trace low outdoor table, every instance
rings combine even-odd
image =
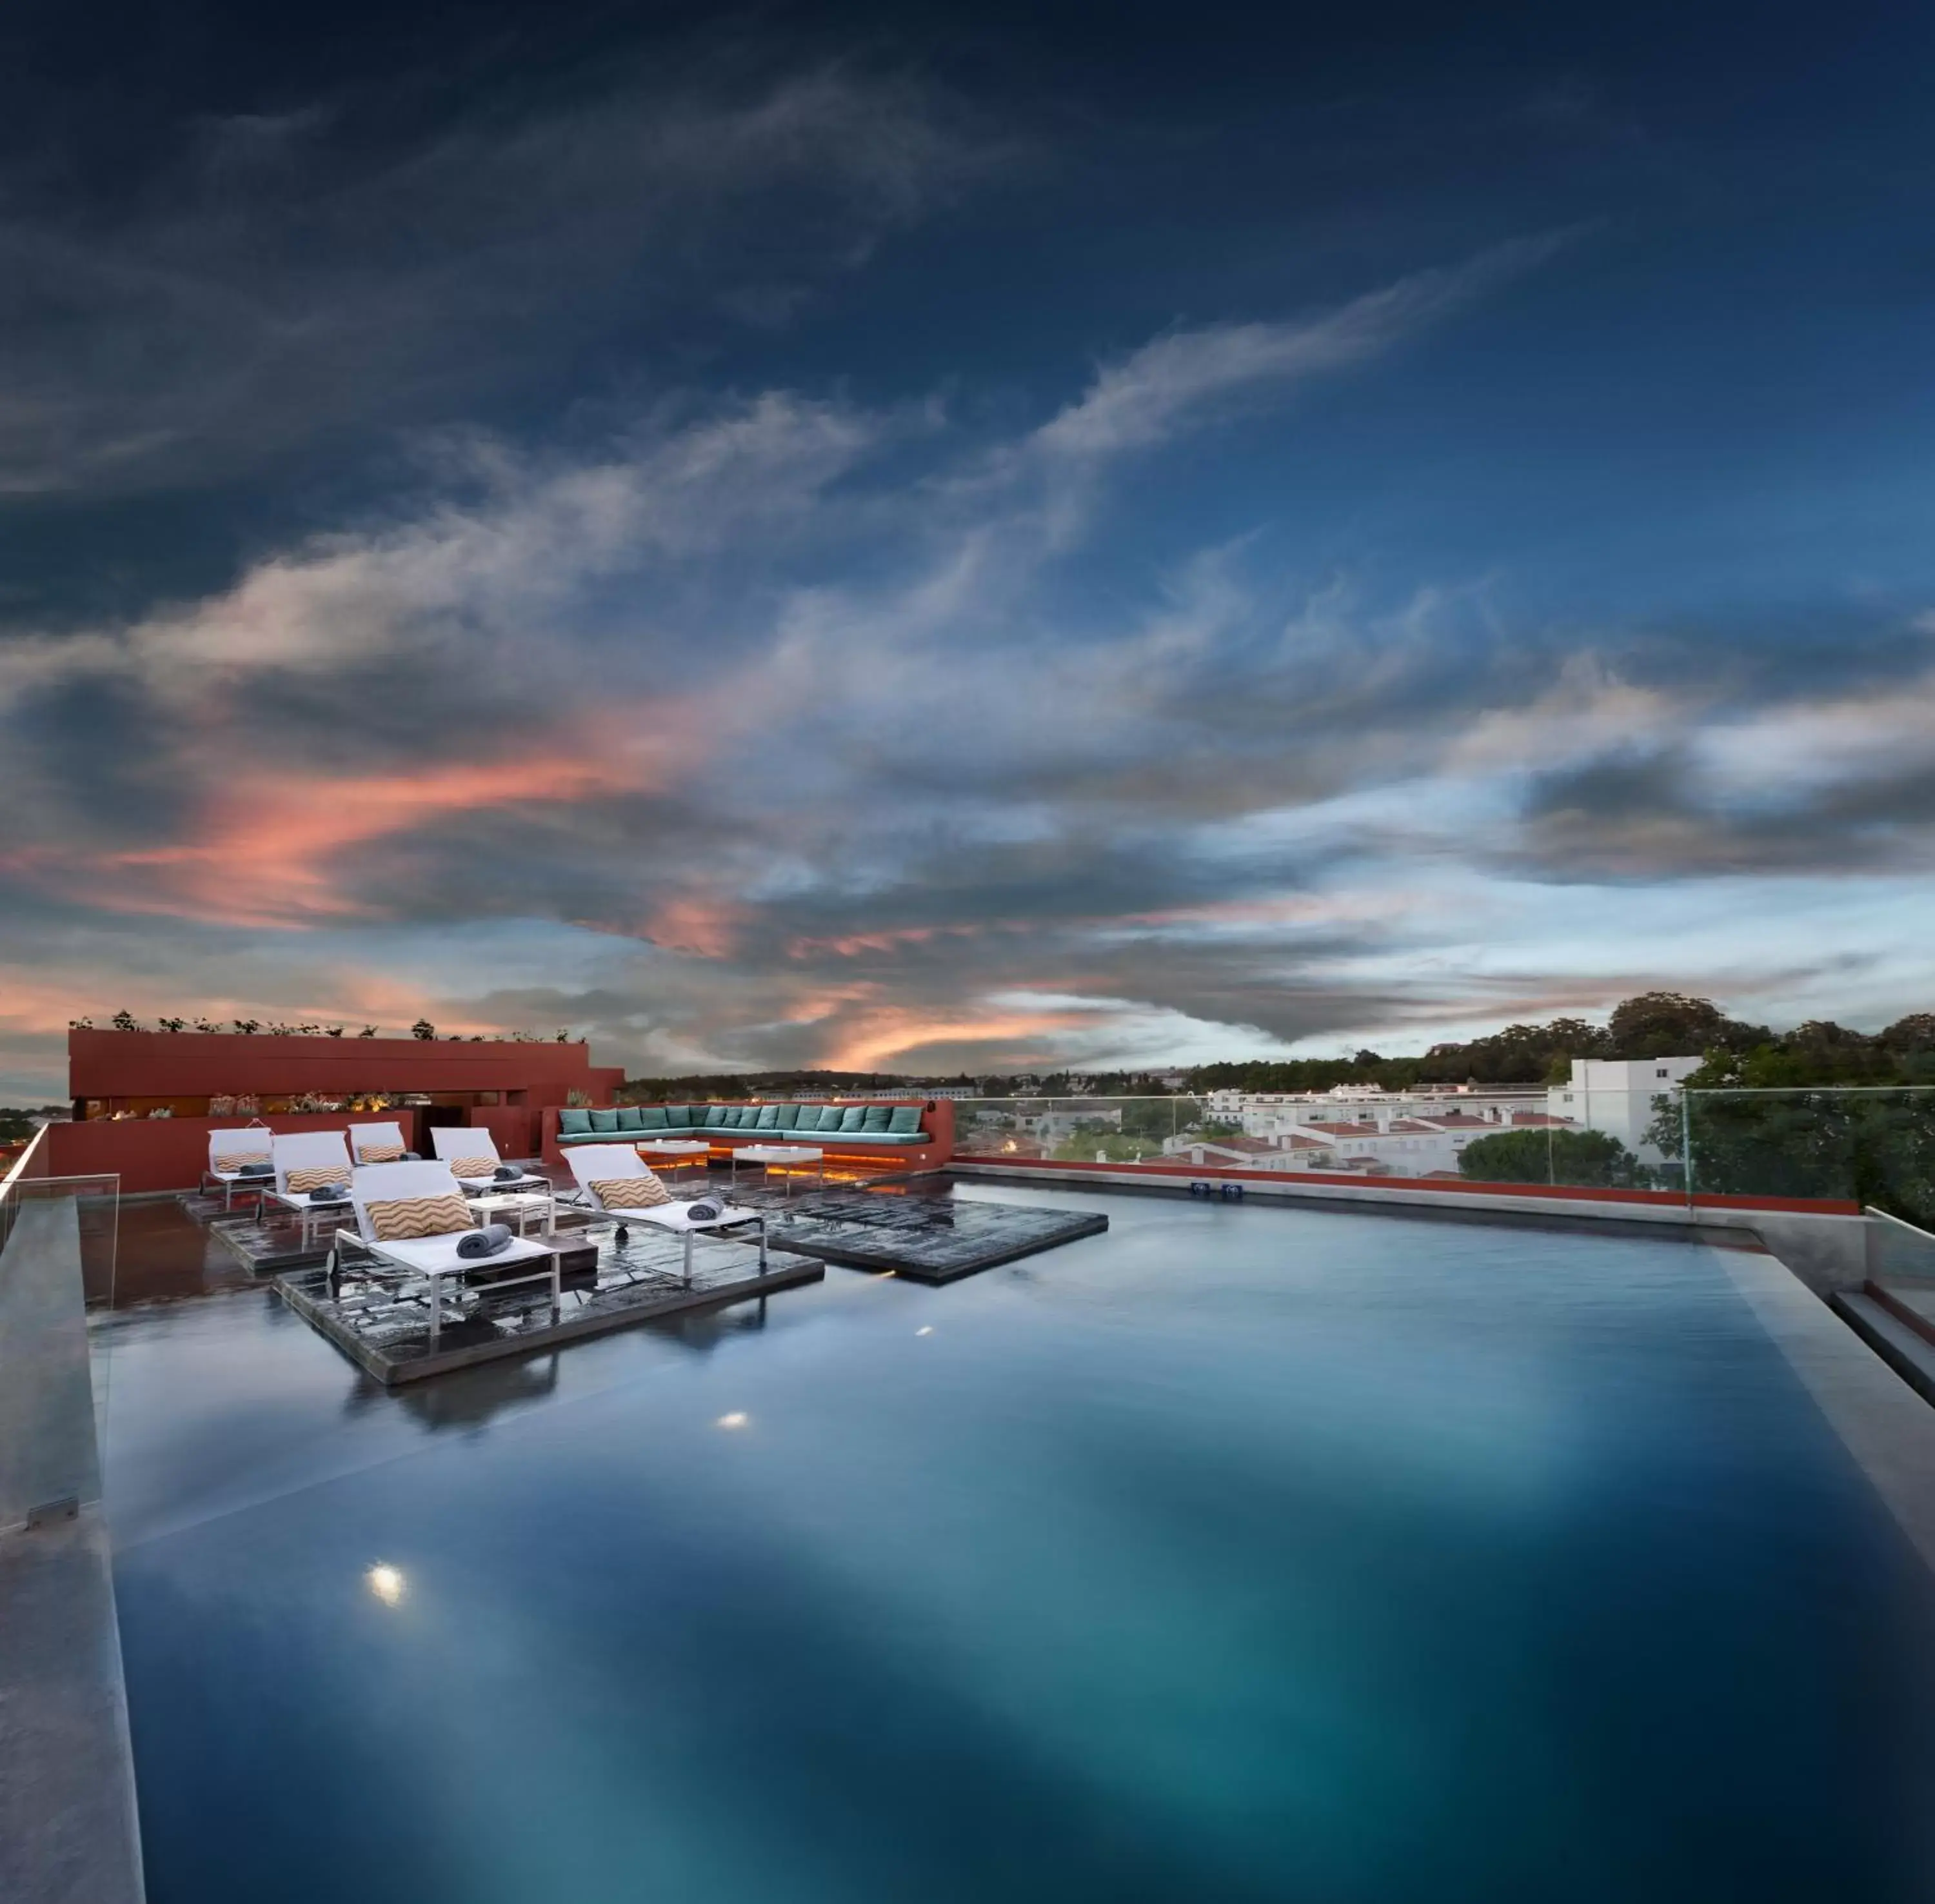
[[[340,1199],[320,1202],[312,1201],[309,1193],[276,1190],[271,1187],[266,1194],[298,1215],[301,1221],[303,1246],[306,1249],[315,1240],[315,1219],[325,1215],[341,1220],[349,1217],[353,1211],[353,1201],[347,1196]]]
[[[666,1169],[678,1169],[696,1163],[702,1168],[710,1157],[711,1145],[703,1140],[658,1139],[638,1142],[635,1147],[639,1155],[651,1163],[663,1160]]]
[[[508,1217],[514,1215],[519,1236],[527,1235],[529,1220],[533,1214],[542,1213],[547,1233],[555,1228],[555,1198],[548,1187],[541,1191],[522,1191],[508,1189],[470,1195],[468,1199],[471,1208],[478,1211],[487,1223],[501,1211]]]
[[[820,1186],[824,1187],[824,1151],[821,1149],[803,1145],[751,1145],[735,1148],[732,1154],[733,1174],[736,1175],[736,1163],[741,1158],[762,1166],[762,1175],[769,1176],[771,1168],[817,1164]],[[786,1194],[789,1196],[792,1178],[791,1169],[784,1169]]]

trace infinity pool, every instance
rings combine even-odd
[[[1711,1252],[1693,1246],[1003,1187],[1001,1198],[1106,1208],[1109,1233],[939,1290],[835,1268],[823,1284],[665,1332],[643,1329],[386,1395],[265,1293],[230,1293],[125,1316],[101,1332],[110,1498],[150,1892],[154,1904],[579,1904],[986,1900],[1921,1900],[1935,1893],[1924,1805],[1935,1773],[1935,1616],[1930,1577]]]

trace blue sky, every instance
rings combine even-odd
[[[9,19],[0,95],[0,1094],[58,1094],[66,1021],[113,1012],[580,1030],[633,1070],[820,1062],[921,1070],[1109,1064],[1422,1043],[1665,984],[1708,991],[1750,1018],[1879,1023],[1926,1008],[1935,694],[1927,15],[1677,8],[1577,20],[1540,9],[1364,14],[1127,8],[412,9],[89,17],[30,5]]]

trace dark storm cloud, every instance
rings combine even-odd
[[[1859,871],[1924,872],[1935,864],[1935,768],[1918,766],[1865,774],[1826,785],[1725,786],[1681,750],[1603,758],[1536,777],[1529,792],[1512,856],[1545,879],[1557,881],[1685,880],[1732,874],[1835,874]]]
[[[0,493],[123,492],[210,484],[319,440],[349,455],[372,430],[456,418],[556,382],[549,368],[605,345],[614,327],[693,364],[710,353],[700,310],[786,306],[832,273],[856,269],[880,237],[1003,162],[1003,147],[913,83],[835,65],[783,76],[708,64],[677,74],[627,60],[558,96],[504,86],[487,107],[457,110],[379,86],[288,114],[199,119],[159,139],[145,189],[130,200],[77,211],[71,195],[20,164],[0,178],[0,348],[14,370],[11,393],[0,402]]]

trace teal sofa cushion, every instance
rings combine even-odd
[[[892,1108],[887,1125],[889,1133],[897,1135],[920,1133],[921,1107],[913,1106],[902,1106]]]
[[[581,1109],[563,1109],[559,1113],[558,1126],[560,1134],[583,1134],[591,1129],[590,1112]]]
[[[593,1109],[589,1114],[591,1130],[600,1132],[612,1132],[618,1129],[618,1112],[614,1109]]]
[[[850,1106],[844,1108],[838,1128],[844,1133],[862,1131],[865,1127],[866,1107],[862,1106]]]
[[[740,1124],[741,1108],[735,1105],[713,1107],[709,1114],[708,1123],[712,1128],[721,1130],[735,1130]]]
[[[756,1127],[761,1130],[772,1130],[779,1127],[778,1123],[780,1107],[774,1105],[767,1105],[759,1108],[756,1121]]]
[[[817,1105],[808,1105],[802,1107],[798,1129],[803,1131],[818,1131],[825,1127],[829,1111],[833,1116],[835,1128],[838,1124],[838,1112],[833,1107]]]
[[[654,1105],[639,1107],[640,1128],[648,1130],[663,1130],[667,1127],[666,1109],[662,1106]]]
[[[801,1108],[798,1104],[791,1103],[776,1106],[775,1128],[790,1130],[795,1128]]]
[[[621,1131],[635,1131],[643,1128],[642,1115],[638,1106],[624,1106],[619,1109],[617,1128]]]
[[[688,1127],[689,1120],[687,1107],[682,1105],[669,1104],[662,1107],[663,1127],[671,1130],[683,1129]]]
[[[868,1133],[885,1132],[889,1128],[890,1106],[883,1104],[865,1106],[862,1129]]]

